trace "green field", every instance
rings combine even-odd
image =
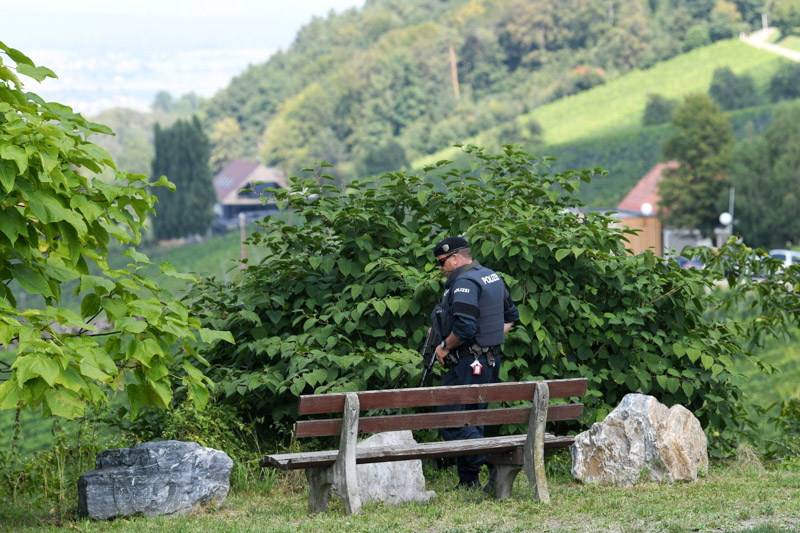
[[[800,36],[791,35],[782,39],[776,43],[780,46],[796,51],[800,52]]]
[[[737,40],[725,40],[681,55],[646,70],[637,70],[586,91],[541,106],[521,118],[534,118],[542,127],[544,134],[544,144],[555,145],[572,142],[586,138],[595,138],[641,129],[641,119],[648,94],[658,94],[673,99],[680,99],[687,94],[708,91],[714,71],[721,67],[728,67],[737,74],[746,73],[753,77],[759,90],[763,91],[772,75],[781,62],[788,60],[769,52],[763,51]],[[448,148],[412,162],[412,168],[419,168],[443,159],[452,159],[459,151],[455,148]],[[480,145],[482,140],[479,136],[466,142]]]

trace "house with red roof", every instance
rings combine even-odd
[[[259,218],[278,211],[271,192],[278,188],[287,188],[285,173],[277,168],[269,168],[258,162],[243,160],[232,160],[212,179],[217,198],[215,213],[224,221],[234,222],[241,212],[249,218]],[[262,198],[267,198],[267,203],[262,202]]]
[[[663,210],[660,206],[660,196],[658,192],[658,184],[662,180],[667,169],[676,169],[680,164],[676,161],[670,161],[665,163],[658,163],[644,176],[637,183],[634,187],[617,206],[615,218],[619,219],[620,223],[631,229],[640,230],[637,235],[628,237],[631,248],[635,254],[641,253],[648,249],[660,256],[665,254],[669,255],[678,253],[684,246],[710,245],[710,241],[706,243],[696,230],[690,230],[671,228],[663,228],[658,213]]]

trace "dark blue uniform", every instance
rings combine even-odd
[[[459,356],[458,364],[450,366],[443,378],[442,386],[491,383],[498,381],[500,364],[499,347],[503,341],[503,325],[518,320],[519,314],[501,278],[494,272],[474,262],[457,268],[447,280],[441,302],[434,311],[433,318],[434,327],[444,340],[451,332],[464,343],[451,352]],[[481,466],[486,461],[483,455],[458,457],[458,470],[460,483],[476,483]],[[483,426],[464,426],[456,428],[439,429],[444,440],[458,440],[484,437]],[[455,411],[487,408],[487,404],[472,405],[450,405],[438,407],[438,411]],[[476,360],[481,366],[480,374],[476,374],[473,369]],[[492,348],[493,357],[478,348]]]

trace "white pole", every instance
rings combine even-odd
[[[241,248],[240,255],[241,262],[240,266],[241,270],[246,268],[245,260],[247,259],[247,248],[245,243],[246,239],[246,220],[245,213],[241,212],[238,216],[239,221],[240,233]]]

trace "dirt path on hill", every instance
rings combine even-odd
[[[753,32],[749,35],[744,34],[740,35],[740,40],[758,48],[766,50],[783,56],[800,63],[800,52],[792,50],[770,43],[766,42],[769,37],[777,28],[767,28]]]

